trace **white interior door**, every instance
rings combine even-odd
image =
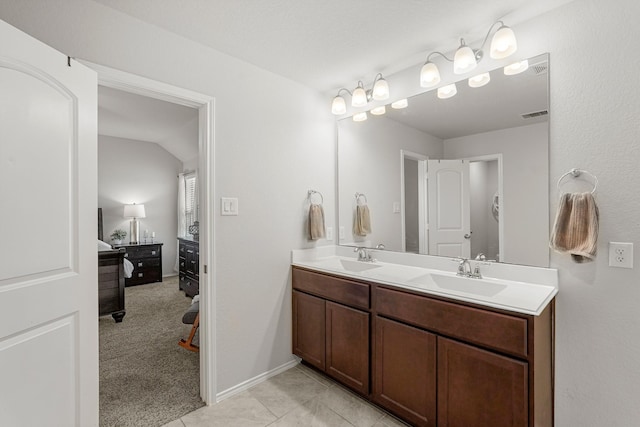
[[[97,222],[97,159],[97,78],[95,72],[56,51],[0,20],[0,117],[0,228],[0,426],[98,426]]]
[[[469,162],[462,160],[428,160],[428,181],[429,254],[434,255],[470,258],[470,240],[471,236],[470,223],[469,168]]]

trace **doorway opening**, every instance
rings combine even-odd
[[[196,109],[198,118],[198,157],[197,161],[198,179],[197,191],[199,196],[198,210],[199,260],[199,304],[200,308],[199,325],[199,381],[200,397],[205,404],[215,403],[216,397],[215,346],[215,285],[212,272],[216,269],[213,261],[215,235],[213,215],[214,188],[212,184],[214,173],[214,137],[213,133],[214,119],[214,98],[209,96],[166,84],[85,61],[80,61],[98,73],[98,86],[119,90]]]

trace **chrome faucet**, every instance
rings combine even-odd
[[[357,259],[358,261],[367,262],[375,262],[375,259],[372,258],[370,253],[366,247],[356,247],[353,252],[357,252]]]
[[[471,264],[468,259],[460,257],[459,258],[455,258],[452,260],[458,262],[458,267],[456,275],[462,277],[472,278],[476,278],[481,279],[482,277],[480,270],[480,264],[489,264],[481,262],[476,263],[475,268],[472,270]]]

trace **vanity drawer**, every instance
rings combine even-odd
[[[390,289],[378,287],[376,294],[375,308],[378,314],[385,316],[436,332],[440,334],[470,342],[521,357],[527,357],[527,319],[446,302]]]
[[[370,309],[370,286],[366,284],[355,282],[340,278],[312,272],[293,267],[292,280],[293,288],[302,291],[312,294],[337,302],[354,307],[365,309]]]

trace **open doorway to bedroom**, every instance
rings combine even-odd
[[[110,316],[100,317],[100,425],[161,425],[211,401],[212,391],[212,352],[207,350],[212,343],[202,319],[206,319],[207,303],[199,304],[200,290],[207,282],[208,248],[213,238],[210,234],[208,180],[211,175],[212,129],[212,99],[135,76],[122,73],[87,64],[98,70],[99,76],[98,198],[103,216],[104,239],[110,242],[110,234],[119,229],[128,233],[123,242],[115,248],[123,248],[135,268],[125,287],[125,315],[122,323],[116,323]],[[137,207],[144,205],[144,215],[138,218],[138,239],[124,211],[135,203]]]

